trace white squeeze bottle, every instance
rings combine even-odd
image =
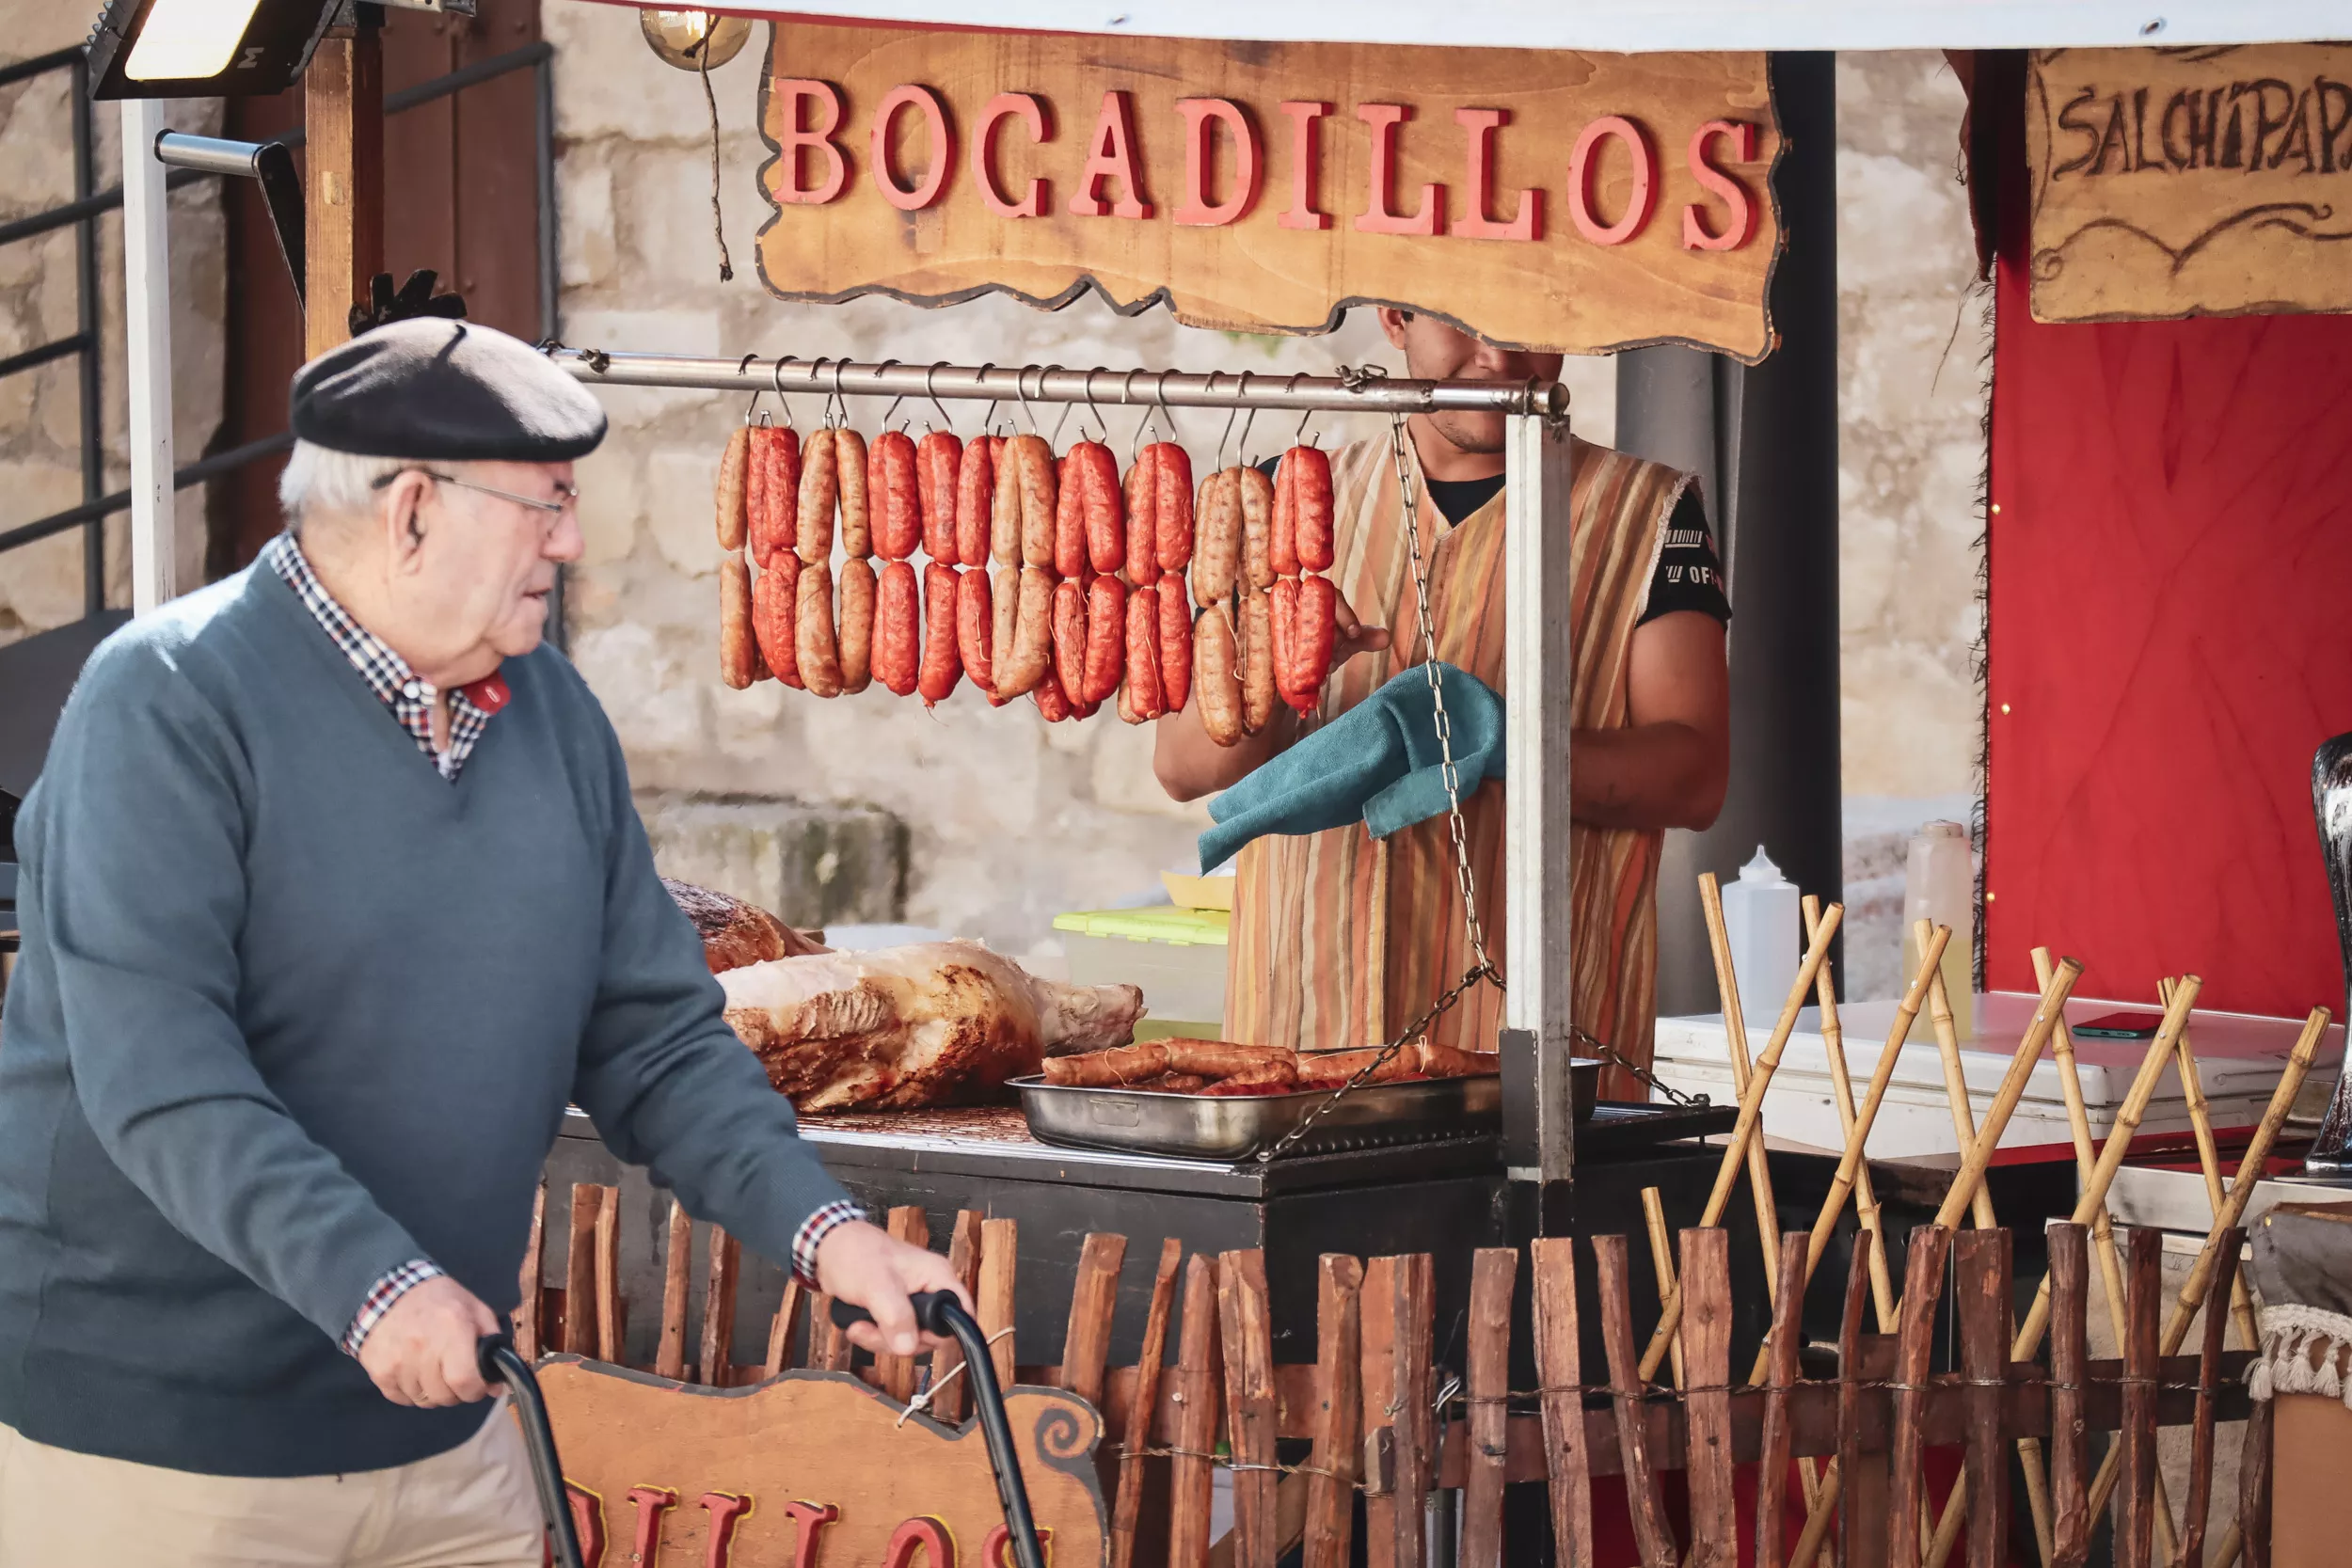
[[[1903,944],[1903,977],[1905,984],[1917,968],[1918,946],[1915,934],[1915,923],[1922,918],[1951,928],[1940,968],[1960,1040],[1973,1038],[1974,909],[1974,868],[1968,828],[1953,821],[1929,821],[1910,841],[1904,885]]]
[[[1736,879],[1722,890],[1724,919],[1745,1022],[1752,1028],[1770,1029],[1776,1023],[1800,968],[1802,929],[1799,889],[1786,879],[1760,846]]]

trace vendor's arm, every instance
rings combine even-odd
[[[1599,828],[1704,829],[1715,821],[1727,787],[1729,751],[1728,689],[1724,626],[1709,614],[1686,610],[1660,616],[1636,627],[1629,646],[1629,724],[1619,729],[1574,731],[1570,739],[1571,809],[1576,819]]]
[[[610,809],[602,978],[581,1044],[574,1094],[607,1145],[625,1162],[647,1165],[658,1182],[674,1189],[688,1212],[724,1227],[760,1255],[788,1266],[807,1283],[873,1312],[880,1334],[862,1325],[852,1336],[874,1350],[884,1338],[902,1354],[917,1346],[908,1296],[920,1290],[964,1291],[943,1257],[893,1240],[869,1224],[797,1133],[793,1109],[723,1020],[723,993],[707,968],[698,937],[660,882],[643,827],[631,801],[618,743],[607,727]]]
[[[66,1046],[80,1104],[105,1153],[172,1226],[340,1341],[377,1281],[422,1256],[421,1246],[291,1115],[262,1077],[237,1021],[238,936],[246,917],[245,832],[254,789],[242,747],[225,721],[181,674],[167,632],[114,641],[92,657],[55,736],[40,787],[45,800],[25,851],[27,925],[37,921],[55,960]]]
[[[1273,718],[1255,735],[1246,735],[1231,748],[1211,740],[1200,715],[1196,692],[1182,710],[1157,720],[1154,732],[1154,771],[1162,786],[1174,800],[1188,801],[1229,788],[1296,740],[1302,731],[1298,717],[1286,704],[1277,703]],[[1362,626],[1344,599],[1335,595],[1336,630],[1331,668],[1333,674],[1356,655],[1388,648],[1391,637],[1385,627]]]

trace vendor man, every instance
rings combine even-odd
[[[613,730],[580,677],[542,638],[557,566],[580,553],[572,463],[599,444],[606,421],[594,398],[523,342],[460,321],[411,320],[366,333],[302,367],[292,388],[293,452],[280,488],[291,526],[251,568],[129,625],[91,656],[17,826],[24,940],[0,1042],[0,1568],[133,1564],[540,1564],[540,1517],[515,1423],[486,1405],[475,1349],[515,1306],[535,1188],[568,1100],[589,1111],[605,1143],[706,1217],[834,1295],[870,1307],[894,1349],[916,1349],[909,1292],[956,1287],[946,1261],[867,1226],[796,1134],[791,1109],[729,1029],[694,931],[659,882]]]
[[[1708,827],[1723,802],[1729,767],[1725,630],[1730,614],[1697,489],[1686,473],[1578,441],[1571,502],[1575,571],[1572,771],[1573,1019],[1609,1052],[1645,1068],[1651,1056],[1656,966],[1655,890],[1663,829]],[[1225,1030],[1235,1040],[1321,1049],[1381,1043],[1420,1016],[1471,966],[1447,821],[1440,816],[1375,841],[1360,824],[1309,835],[1258,838],[1240,853],[1231,940]],[[1429,568],[1437,655],[1502,691],[1504,681],[1504,416],[1489,412],[1411,416],[1410,482],[1420,495],[1419,524]],[[1390,441],[1356,442],[1332,453],[1337,586],[1344,608],[1318,722],[1343,713],[1423,657],[1404,508]],[[1226,788],[1299,737],[1302,722],[1279,704],[1273,722],[1230,750],[1214,744],[1192,709],[1159,720],[1154,763],[1163,787],[1183,801]],[[1556,380],[1561,356],[1498,350],[1427,315],[1382,308],[1378,319],[1414,379]],[[1503,784],[1490,781],[1463,804],[1471,871],[1490,956],[1503,952]],[[1432,1030],[1439,1043],[1492,1050],[1502,1010],[1497,991],[1477,987]],[[1601,1091],[1610,1098],[1646,1098],[1634,1075],[1613,1063]]]

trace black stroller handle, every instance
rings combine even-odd
[[[556,1568],[585,1568],[565,1490],[563,1473],[542,1393],[530,1365],[516,1351],[507,1334],[484,1337],[478,1343],[479,1367],[486,1381],[506,1386],[517,1411]]]
[[[1018,1568],[1046,1568],[986,1336],[950,1291],[916,1292],[909,1299],[919,1326],[934,1336],[952,1336],[963,1351],[965,1378],[969,1379]],[[832,1320],[840,1329],[873,1321],[870,1311],[836,1298],[832,1303]]]

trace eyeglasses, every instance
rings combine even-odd
[[[405,472],[418,472],[437,483],[502,499],[541,513],[558,515],[577,501],[580,493],[577,486],[559,483],[555,499],[540,499],[467,481],[429,468],[417,467],[401,469],[380,476],[373,482],[372,487],[379,490],[388,486]]]

